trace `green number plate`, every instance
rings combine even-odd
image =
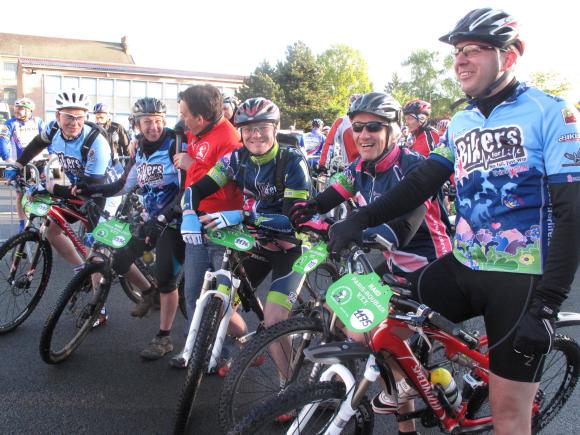
[[[254,237],[248,232],[238,228],[232,227],[227,227],[222,229],[208,231],[208,236],[211,241],[219,245],[240,251],[247,251],[253,248],[256,242]]]
[[[132,236],[130,231],[129,224],[115,219],[99,223],[93,230],[93,236],[95,240],[107,246],[117,249],[121,248],[127,245]]]
[[[28,195],[23,195],[22,204],[24,211],[27,216],[33,215],[41,217],[46,215],[48,212],[52,203],[51,195],[45,194],[38,194],[29,199]]]
[[[389,307],[388,303],[392,294],[391,288],[383,284],[376,272],[367,275],[349,274],[344,276],[330,286],[326,294],[326,302],[348,329],[355,332],[368,332],[388,317]]]
[[[298,273],[306,274],[318,267],[321,263],[325,261],[328,256],[328,251],[325,242],[319,242],[307,251],[302,254],[296,261],[293,265],[292,270]]]

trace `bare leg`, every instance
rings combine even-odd
[[[160,293],[160,329],[166,331],[170,330],[174,321],[178,305],[178,292],[176,288],[175,290],[170,293]]]
[[[133,263],[129,270],[125,275],[127,279],[141,290],[141,291],[149,289],[151,284],[149,282],[137,267]]]
[[[539,383],[531,383],[512,381],[501,377],[491,373],[489,385],[490,389],[490,400],[491,404],[495,435],[527,435],[531,434],[531,416],[533,400],[538,389]]]
[[[60,256],[64,258],[68,263],[76,267],[82,264],[84,260],[83,259],[76,250],[73,243],[55,223],[51,222],[47,230],[46,237],[51,244]]]

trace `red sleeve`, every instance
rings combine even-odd
[[[350,127],[344,131],[343,136],[344,146],[347,154],[348,162],[351,163],[358,157],[359,157],[359,153],[356,147],[352,130],[352,127]]]
[[[338,118],[333,124],[327,136],[324,144],[322,149],[319,164],[325,166],[330,146],[334,144],[335,139],[336,131],[338,127],[342,121],[342,118]]]

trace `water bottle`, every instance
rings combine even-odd
[[[431,380],[432,384],[436,385],[440,385],[443,389],[446,397],[449,403],[454,410],[457,410],[461,404],[462,399],[461,394],[450,372],[446,369],[441,367],[434,369],[431,373]]]
[[[142,257],[143,262],[147,265],[149,265],[153,263],[155,259],[154,255],[152,251],[144,251]]]

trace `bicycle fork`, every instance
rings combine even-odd
[[[188,365],[190,359],[200,326],[203,313],[211,298],[216,297],[220,298],[223,302],[224,312],[221,318],[208,367],[208,373],[216,369],[221,353],[230,320],[234,313],[233,306],[234,297],[240,285],[240,280],[231,276],[231,272],[227,270],[221,269],[215,272],[206,271],[200,296],[197,301],[195,310],[193,315],[185,345],[181,355]],[[217,286],[217,290],[209,290],[213,282],[223,282]],[[224,281],[232,284],[227,286]]]
[[[347,423],[354,415],[358,406],[368,390],[371,384],[375,382],[380,375],[380,371],[373,354],[368,357],[364,373],[364,379],[357,385],[354,376],[348,368],[341,364],[334,364],[324,371],[320,377],[320,381],[330,381],[337,376],[346,385],[347,397],[342,401],[339,409],[329,426],[324,430],[324,435],[337,435],[341,433]],[[301,432],[318,407],[318,404],[309,404],[303,408],[287,432],[287,434],[301,433]]]

